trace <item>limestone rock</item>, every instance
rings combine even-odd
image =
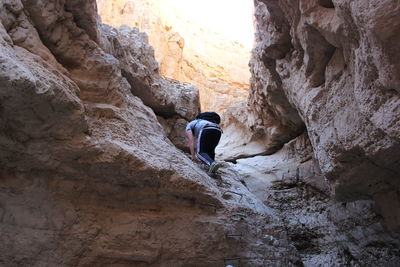
[[[148,44],[148,40],[146,34],[138,31],[138,29],[126,26],[122,26],[119,30],[114,29],[107,25],[103,25],[103,31],[107,39],[105,47],[105,51],[115,56],[119,61],[122,73],[130,85],[132,94],[139,97],[145,104],[153,109],[157,114],[168,118],[177,114],[187,120],[193,120],[200,110],[198,90],[194,86],[187,84],[187,85],[171,80],[163,79],[158,72],[158,63],[155,61],[153,48]]]
[[[153,110],[134,94],[131,86],[136,85],[124,77],[137,66],[143,69],[134,73],[143,77],[145,86],[152,85],[144,78],[157,80],[151,65],[154,59],[146,58],[148,46],[137,31],[129,29],[127,34],[113,30],[106,32],[96,26],[95,1],[29,1],[9,0],[0,2],[0,222],[0,266],[86,266],[90,265],[137,266],[148,265],[185,266],[221,266],[227,258],[238,257],[246,259],[248,266],[291,265],[299,261],[299,256],[290,244],[278,218],[249,192],[230,168],[220,172],[215,180],[211,178],[168,140]],[[169,89],[160,87],[172,85],[183,90],[189,87],[160,79],[159,99],[149,103],[162,105],[172,103],[171,113],[176,117],[192,116],[192,94],[178,104],[173,97],[163,98]],[[108,37],[113,33],[121,37],[121,41]],[[178,112],[180,106],[188,109],[182,113]],[[119,53],[123,53],[128,58],[123,60]],[[130,49],[123,46],[127,44],[133,44]],[[242,234],[239,241],[236,234]]]
[[[245,101],[248,95],[250,74],[248,66],[250,55],[249,50],[242,45],[210,30],[200,27],[196,22],[185,18],[168,5],[170,1],[138,0],[115,0],[111,1],[97,0],[100,14],[104,23],[109,24],[117,28],[124,24],[138,28],[148,34],[150,44],[155,48],[155,57],[160,65],[160,74],[168,78],[192,84],[199,88],[201,106],[203,111],[215,111],[222,114],[231,104],[235,104]]]
[[[396,68],[395,53],[391,54],[391,40],[398,38],[397,29],[379,19],[382,15],[389,21],[397,11],[395,2],[376,3],[374,10],[366,7],[364,2],[353,3],[318,1],[324,8],[340,10],[338,18],[348,18],[336,31],[319,32],[330,45],[342,44],[342,50],[336,49],[328,62],[323,80],[320,70],[302,64],[301,50],[313,53],[306,61],[324,66],[326,59],[319,61],[318,53],[331,50],[323,47],[314,48],[307,43],[315,31],[302,32],[300,26],[292,30],[292,24],[301,20],[290,20],[290,37],[302,33],[289,49],[274,48],[273,43],[287,44],[288,32],[284,31],[263,47],[268,50],[266,73],[271,73],[270,80],[281,76],[281,85],[274,80],[266,88],[261,82],[256,86],[262,93],[253,92],[247,109],[250,115],[232,112],[231,120],[242,124],[240,134],[249,140],[277,150],[279,143],[303,132],[303,120],[310,136],[302,135],[274,155],[238,160],[236,165],[229,164],[210,177],[200,164],[195,164],[167,138],[179,137],[180,129],[198,110],[197,93],[188,85],[161,78],[145,35],[132,28],[114,29],[100,26],[94,1],[33,1],[8,0],[0,2],[0,230],[0,264],[6,266],[147,266],[151,265],[182,266],[218,266],[229,264],[246,266],[353,265],[396,265],[399,261],[399,241],[386,231],[370,200],[359,200],[344,204],[330,198],[330,187],[334,185],[336,195],[359,199],[360,193],[374,195],[389,227],[397,228],[397,214],[386,215],[396,207],[397,188],[391,177],[380,170],[387,165],[368,165],[366,160],[378,160],[381,155],[392,172],[396,172],[396,113],[396,90],[377,92],[375,87],[364,87],[368,75],[377,74],[370,84],[396,85],[397,77],[391,70]],[[387,67],[388,73],[371,71],[370,65],[359,71],[371,48],[395,58],[367,61],[372,65]],[[273,1],[267,7],[270,11],[282,9],[275,19],[300,13],[289,2]],[[355,179],[351,165],[362,162],[364,180]],[[265,135],[270,126],[289,127],[280,133],[286,137]],[[303,1],[299,7],[301,11],[307,13],[315,3]],[[379,183],[368,189],[362,188],[375,174]],[[260,50],[253,60],[253,70],[264,70],[258,59]],[[347,37],[357,32],[357,40],[335,38],[345,32]],[[294,91],[295,78],[309,83]],[[331,86],[314,88],[305,87],[322,82]],[[358,31],[345,26],[351,22],[364,30]],[[328,24],[308,21],[326,30]],[[332,124],[340,130],[329,136]],[[367,119],[371,122],[364,128],[357,128]],[[347,147],[357,154],[344,154]],[[284,72],[294,66],[299,72]],[[381,26],[382,32],[368,35]],[[335,178],[343,187],[330,183]],[[353,117],[342,119],[350,110]],[[340,98],[335,96],[334,89],[341,93]],[[348,87],[352,82],[360,87]]]
[[[281,218],[290,239],[300,254],[303,266],[331,266],[348,265],[355,266],[359,265],[396,266],[399,260],[400,244],[399,239],[388,232],[381,217],[376,214],[374,201],[368,200],[360,200],[347,203],[341,203],[331,198],[328,181],[324,178],[317,163],[313,157],[311,145],[306,134],[301,136],[284,145],[282,149],[272,155],[237,160],[234,166],[250,190],[261,200],[275,211]]]
[[[267,154],[270,154],[276,151],[285,143],[299,135],[304,131],[305,126],[297,111],[287,97],[282,85],[282,79],[277,72],[277,68],[275,60],[283,57],[291,48],[290,37],[288,31],[289,27],[283,18],[282,12],[278,7],[274,7],[274,13],[269,13],[264,3],[256,1],[255,16],[257,20],[256,29],[256,45],[252,52],[252,57],[250,63],[250,67],[252,75],[250,82],[251,86],[248,100],[246,104],[241,104],[241,107],[232,107],[230,111],[226,113],[227,119],[225,125],[231,124],[229,132],[231,136],[241,135],[241,138],[233,139],[224,143],[225,148],[221,153],[221,157],[230,160],[243,157]],[[235,152],[236,150],[243,151],[239,153]]]
[[[262,124],[258,114],[250,107],[245,103],[235,105],[231,105],[229,109],[224,114],[221,126],[223,130],[223,133],[220,144],[218,146],[216,151],[218,158],[228,161],[234,161],[241,158],[245,158],[260,155],[270,154],[276,151],[281,146],[281,142],[275,142],[270,138],[274,133],[274,129],[266,127]]]
[[[186,138],[185,129],[189,121],[186,120],[181,118],[174,118],[166,119],[162,117],[158,117],[158,119],[160,123],[163,127],[165,131],[165,133],[174,145],[183,151],[190,153],[188,145]]]
[[[400,110],[399,85],[400,80],[398,44],[400,17],[400,3],[393,1],[359,1],[351,2],[339,0],[327,1],[290,1],[282,0],[278,1],[258,0],[256,4],[257,8],[257,43],[253,52],[252,65],[252,89],[250,93],[250,106],[254,106],[258,114],[264,112],[266,118],[276,120],[275,124],[286,125],[286,135],[291,136],[297,135],[301,119],[305,123],[313,148],[314,153],[322,172],[331,181],[337,199],[349,201],[368,198],[377,199],[377,205],[390,228],[399,231],[400,221],[399,198],[394,196],[400,192],[398,180],[400,176],[399,123]],[[267,128],[271,123],[262,122]]]

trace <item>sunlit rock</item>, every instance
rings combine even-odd
[[[155,56],[160,66],[160,73],[166,77],[193,84],[199,88],[201,107],[203,111],[212,110],[222,113],[232,104],[239,103],[247,99],[250,75],[248,64],[250,56],[250,48],[234,40],[230,36],[225,36],[206,25],[202,25],[197,21],[176,8],[179,1],[129,0],[116,0],[110,1],[98,0],[99,12],[104,23],[117,27],[123,24],[137,27],[149,35],[149,41],[155,50]],[[196,5],[188,11],[195,13]],[[220,25],[224,19],[221,13]],[[186,5],[184,1],[179,5]],[[249,32],[253,29],[249,28]]]

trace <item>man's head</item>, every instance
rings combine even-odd
[[[215,112],[203,112],[199,114],[198,114],[196,118],[197,119],[201,119],[209,121],[214,123],[219,124],[221,120],[220,116]]]

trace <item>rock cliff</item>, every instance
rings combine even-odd
[[[250,49],[235,41],[221,35],[181,14],[173,5],[177,1],[131,0],[115,0],[111,1],[97,0],[100,14],[104,23],[117,27],[124,24],[137,27],[149,35],[149,41],[155,50],[155,56],[160,65],[160,73],[166,77],[195,85],[199,88],[201,107],[203,111],[213,110],[222,113],[232,104],[239,103],[246,100],[248,94],[250,74],[248,64],[250,56]]]
[[[228,127],[227,135],[245,137],[240,139],[226,139],[224,150],[220,151],[223,157],[232,160],[252,155],[270,154],[306,129],[313,148],[313,153],[324,176],[329,180],[333,195],[340,201],[350,201],[368,199],[375,199],[380,214],[384,216],[387,226],[394,231],[400,231],[400,200],[399,196],[400,158],[400,120],[400,99],[399,95],[400,71],[398,46],[400,33],[400,3],[396,1],[343,1],[339,0],[287,1],[256,0],[256,45],[252,53],[251,66],[252,75],[250,96],[248,103],[230,111],[224,123]]]
[[[240,261],[249,266],[262,266],[278,262],[284,265],[293,264],[299,260],[298,254],[290,244],[277,216],[252,195],[229,168],[219,174],[218,180],[212,179],[172,144],[168,138],[157,117],[168,125],[192,119],[199,109],[198,92],[191,86],[164,79],[159,75],[152,48],[148,45],[146,35],[133,28],[124,27],[119,30],[100,24],[95,1],[31,1],[9,0],[0,2],[0,225],[2,236],[0,243],[0,265],[8,266],[220,266],[225,263]]]

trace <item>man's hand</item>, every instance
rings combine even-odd
[[[186,133],[187,140],[191,155],[191,158],[193,162],[198,162],[198,160],[196,156],[195,157],[194,144],[194,137],[191,130],[187,130]]]

